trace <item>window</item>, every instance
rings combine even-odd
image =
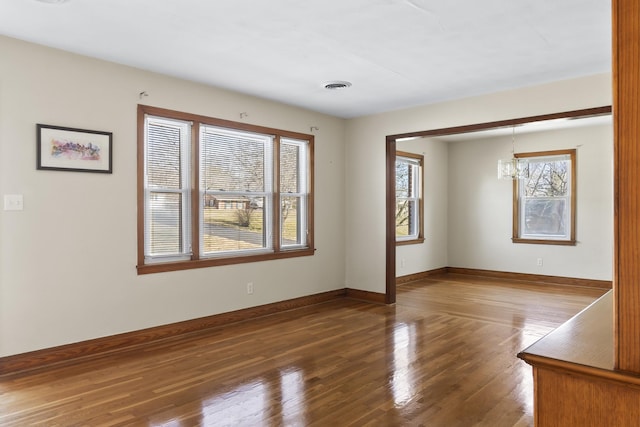
[[[423,156],[411,153],[401,152],[396,152],[396,242],[398,245],[420,243],[424,241],[423,232],[423,191],[422,178]]]
[[[576,245],[575,228],[576,206],[576,169],[575,165],[576,149],[544,152],[515,154],[519,158],[527,158],[529,165],[529,177],[514,181],[513,241],[517,243],[533,243]]]
[[[148,273],[309,255],[313,255],[313,163],[313,136],[238,123],[139,105],[139,167],[138,190],[139,228],[138,273]]]

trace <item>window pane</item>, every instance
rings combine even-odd
[[[414,200],[398,200],[396,204],[396,236],[401,237],[417,235],[417,202]]]
[[[176,256],[184,259],[189,257],[191,252],[190,231],[189,175],[185,172],[189,169],[190,122],[147,116],[145,120],[145,200],[144,204],[145,214],[145,257],[149,259],[155,257]]]
[[[181,126],[173,126],[155,121],[149,121],[147,128],[147,180],[149,186],[167,188],[177,189],[181,188],[181,137],[182,131]]]
[[[182,203],[181,204],[182,196],[180,193],[155,193],[151,192],[149,199],[148,226],[148,235],[149,255],[165,255],[178,254],[182,253],[183,245],[181,221]]]
[[[536,235],[548,237],[563,237],[567,236],[566,215],[566,211],[567,204],[565,199],[548,199],[539,198],[535,199],[525,199],[524,204],[523,235]]]
[[[283,196],[281,199],[281,216],[282,238],[281,244],[284,246],[301,245],[305,243],[305,237],[302,230],[303,217],[301,215],[304,210],[301,197]]]
[[[266,247],[266,234],[264,229],[265,219],[265,197],[231,196],[214,196],[206,195],[203,210],[203,249],[206,254],[214,254],[219,252],[257,249]]]
[[[300,154],[300,145],[286,144],[284,143],[280,145],[280,193],[296,193],[300,192],[298,175]]]
[[[571,220],[572,192],[572,173],[574,155],[570,153],[555,154],[551,153],[542,153],[541,157],[533,155],[527,158],[529,163],[529,176],[518,181],[518,226],[516,237],[528,239],[551,240],[571,240],[573,235]]]
[[[410,240],[420,238],[421,221],[419,209],[422,193],[420,181],[421,175],[422,156],[411,157],[403,155],[397,155],[396,160],[396,236],[397,240]]]
[[[396,164],[396,197],[410,197],[411,165],[405,162],[397,161]]]
[[[525,180],[524,193],[524,197],[564,197],[568,195],[570,189],[569,185],[570,161],[562,159],[558,160],[548,159],[544,161],[529,161],[529,178]]]
[[[282,247],[293,246],[305,246],[307,242],[307,213],[306,202],[308,193],[307,182],[307,159],[308,141],[282,138],[280,145],[279,160],[280,188],[280,243]]]
[[[204,126],[201,136],[201,166],[202,182],[206,191],[253,192],[265,192],[265,156],[267,149],[266,145],[270,142],[271,138],[267,136]]]

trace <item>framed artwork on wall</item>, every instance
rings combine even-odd
[[[99,131],[79,129],[41,124],[37,124],[37,170],[44,170],[71,171],[82,172],[112,173],[112,133]]]

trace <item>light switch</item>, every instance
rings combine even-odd
[[[23,195],[4,195],[4,211],[19,211],[23,210]]]

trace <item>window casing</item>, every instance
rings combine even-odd
[[[206,117],[140,105],[138,109],[138,169],[138,274],[310,255],[313,255],[313,136]]]
[[[513,201],[513,242],[518,243],[552,244],[561,245],[576,245],[575,219],[576,215],[576,149],[516,154],[517,158],[527,158],[529,165],[529,178],[514,180]]]
[[[396,244],[399,245],[420,243],[424,242],[423,219],[423,166],[424,160],[422,155],[411,153],[398,151],[396,154],[396,172],[395,176],[396,186]]]

